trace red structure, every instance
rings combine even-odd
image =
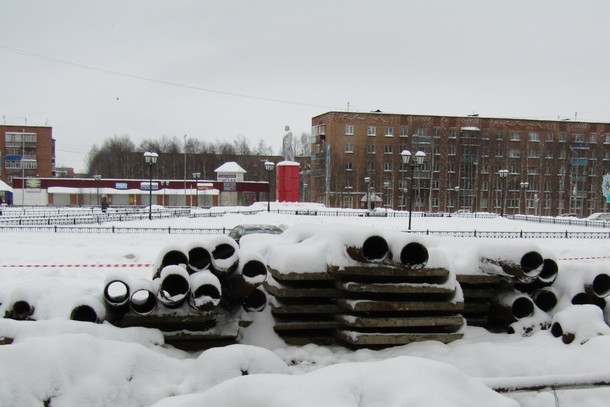
[[[277,164],[276,194],[278,202],[299,202],[300,198],[300,188],[299,167],[299,163],[290,161],[282,161]]]

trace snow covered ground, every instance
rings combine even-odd
[[[547,330],[529,336],[494,334],[480,328],[466,327],[463,339],[447,344],[429,341],[379,350],[349,350],[342,347],[288,346],[272,331],[273,321],[268,309],[254,315],[254,323],[245,329],[240,344],[192,354],[163,345],[163,336],[156,329],[115,327],[107,323],[93,324],[68,320],[73,304],[83,298],[100,297],[107,274],[119,271],[135,277],[152,278],[152,263],[166,245],[187,244],[201,236],[170,234],[123,234],[2,232],[0,267],[0,315],[14,298],[25,298],[35,304],[35,321],[0,320],[0,338],[14,338],[14,342],[0,347],[0,406],[149,406],[164,407],[213,405],[218,406],[470,406],[474,405],[505,406],[605,406],[610,396],[610,386],[591,387],[588,383],[610,382],[610,335],[596,336],[600,316],[589,308],[576,309],[582,337],[567,346]],[[242,223],[267,223],[289,227],[296,224],[346,224],[392,231],[405,230],[407,218],[294,216],[262,212],[255,215],[230,215],[214,218],[185,218],[128,223],[133,226],[227,228]],[[562,286],[582,284],[579,276],[610,270],[609,239],[540,239],[532,242],[558,258]],[[413,230],[587,231],[596,229],[515,221],[506,219],[438,218],[413,217]],[[430,245],[443,249],[455,273],[466,273],[478,263],[477,249],[483,242],[479,238],[424,237]],[[489,389],[551,385],[576,385],[566,389],[497,393]],[[586,328],[597,327],[592,334]]]

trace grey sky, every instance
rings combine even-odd
[[[164,1],[0,0],[0,116],[8,123],[52,124],[57,142],[57,164],[85,170],[84,160],[92,145],[114,135],[129,135],[137,145],[143,138],[178,137],[181,141],[184,135],[211,141],[245,136],[254,145],[262,138],[278,152],[286,124],[296,135],[310,131],[311,117],[332,110],[370,111],[378,109],[390,113],[465,114],[476,112],[483,116],[558,118],[610,121],[610,23],[610,1],[524,0],[503,1],[487,0],[375,0],[320,0]]]

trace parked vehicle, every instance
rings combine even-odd
[[[588,220],[593,220],[610,222],[610,213],[606,213],[603,212],[599,213],[594,213],[585,219]]]
[[[279,227],[274,225],[264,224],[243,224],[235,226],[230,232],[228,236],[234,239],[238,244],[242,236],[258,233],[259,234],[280,234],[284,231]]]

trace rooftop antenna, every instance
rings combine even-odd
[[[351,111],[350,110],[350,103],[348,100],[347,105],[347,112]]]
[[[577,114],[579,113],[575,112],[575,122],[577,119]]]

